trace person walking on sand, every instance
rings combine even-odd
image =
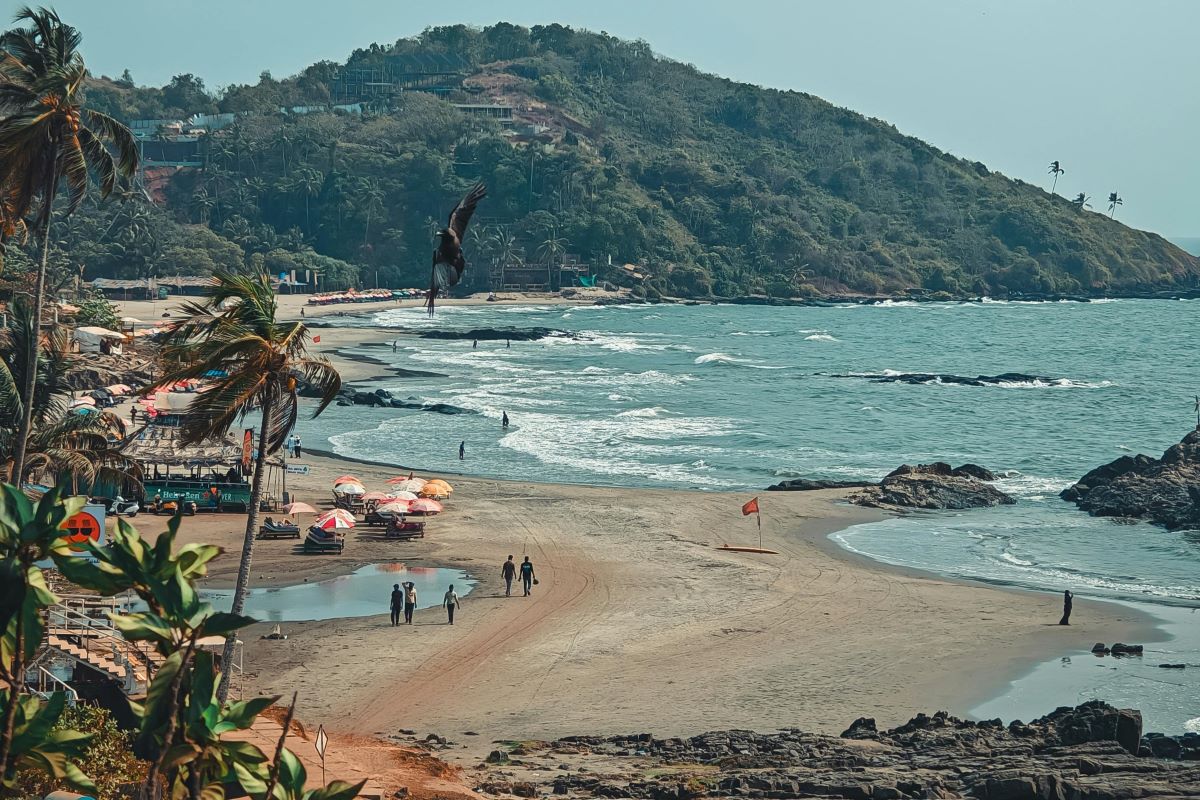
[[[1073,606],[1073,593],[1069,590],[1064,590],[1063,609],[1063,614],[1059,624],[1062,625],[1069,625],[1069,619],[1071,615]]]
[[[404,606],[404,594],[401,589],[400,584],[394,584],[390,599],[391,625],[394,627],[399,625],[400,614]]]
[[[526,597],[531,595],[532,586],[536,579],[533,566],[528,556],[525,556],[520,568],[520,574],[523,586],[524,594]]]
[[[460,443],[459,450],[459,461],[465,460],[465,439]]]
[[[285,449],[289,456],[294,457],[295,444],[296,436],[291,433],[285,441]]]
[[[506,412],[502,412],[502,428],[506,430],[509,426],[509,418]]]
[[[294,457],[298,459],[301,458],[302,452],[302,444],[301,439],[298,435],[295,439],[293,446]]]
[[[404,609],[404,620],[406,624],[413,625],[413,615],[417,601],[417,593],[414,582],[405,582]]]
[[[448,617],[448,624],[453,625],[454,621],[455,610],[459,607],[459,599],[457,594],[454,590],[454,585],[449,585],[449,589],[444,596],[443,604],[447,611]]]
[[[513,560],[514,556],[509,555],[507,560],[502,566],[502,576],[505,582],[506,589],[505,596],[510,598],[511,594],[512,583],[516,575],[516,565]]]

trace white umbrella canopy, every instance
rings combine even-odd
[[[387,515],[406,514],[410,512],[411,508],[411,501],[398,500],[387,503],[380,506],[376,509],[376,513],[382,515]]]
[[[345,483],[337,485],[333,490],[335,494],[354,495],[364,495],[366,491],[365,487],[360,484],[350,483]]]
[[[393,492],[398,492],[403,491],[413,493],[419,492],[427,483],[424,479],[418,478],[407,479],[394,483],[388,482],[392,487]]]
[[[418,495],[411,491],[393,491],[388,494],[389,499],[400,500],[410,501],[418,499]]]

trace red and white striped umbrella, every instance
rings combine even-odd
[[[334,509],[318,516],[312,525],[323,530],[338,529],[345,529],[354,528],[356,524],[354,516],[349,512],[344,509]]]
[[[411,508],[411,502],[403,500],[395,500],[382,505],[376,509],[376,513],[383,515],[406,514],[410,512]]]

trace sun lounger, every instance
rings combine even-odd
[[[299,527],[294,524],[284,524],[273,522],[261,525],[258,531],[257,538],[262,539],[289,538],[301,539],[301,532]]]
[[[391,521],[385,531],[385,537],[391,539],[407,539],[424,538],[425,532],[425,521],[406,520],[402,518],[398,518]]]
[[[303,547],[305,552],[319,552],[323,553],[332,552],[341,553],[344,548],[345,542],[344,534],[334,531],[324,531],[315,527],[309,529]]]

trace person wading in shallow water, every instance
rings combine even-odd
[[[465,460],[465,440],[460,443],[459,450],[459,460]]]
[[[507,429],[509,426],[509,418],[506,412],[503,412],[502,417],[502,428]]]
[[[1063,615],[1059,623],[1061,625],[1069,625],[1069,619],[1071,615],[1073,606],[1073,594],[1068,590],[1064,591],[1063,610]]]

